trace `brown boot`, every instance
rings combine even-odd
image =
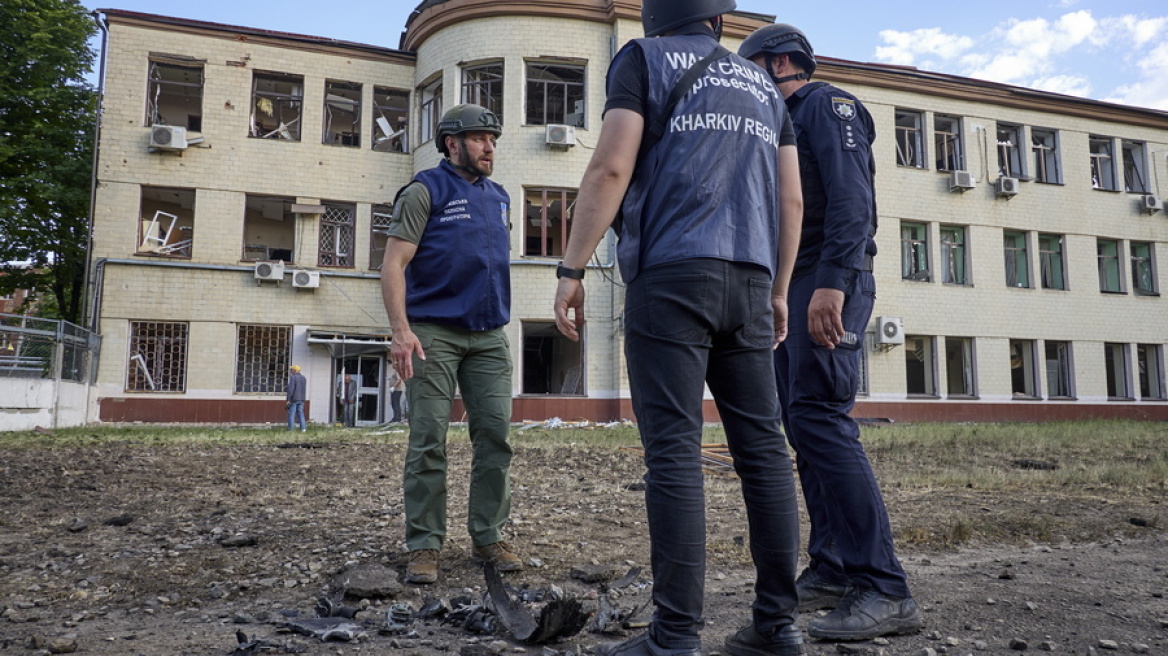
[[[409,552],[409,560],[404,580],[409,583],[422,584],[430,584],[436,582],[438,573],[438,550],[430,549],[422,549]]]
[[[504,540],[493,544],[474,547],[474,554],[479,559],[493,564],[498,571],[503,572],[518,571],[523,569],[522,561],[510,546]]]

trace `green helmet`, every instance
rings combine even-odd
[[[436,139],[436,146],[443,155],[450,155],[444,141],[446,136],[462,134],[471,131],[485,131],[497,137],[501,136],[501,124],[496,114],[480,105],[467,103],[454,106],[446,111],[437,126]]]
[[[696,21],[712,18],[736,10],[736,0],[644,0],[642,4],[642,22],[646,37],[657,36]]]

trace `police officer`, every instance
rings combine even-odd
[[[503,329],[510,319],[509,234],[509,196],[501,186],[488,179],[493,171],[495,143],[502,130],[497,115],[478,105],[464,104],[448,109],[437,127],[436,146],[446,158],[436,167],[417,174],[395,200],[382,269],[382,295],[392,331],[391,364],[406,382],[410,432],[403,479],[407,547],[410,553],[405,580],[414,583],[432,583],[437,580],[438,556],[446,534],[446,435],[457,381],[468,416],[473,453],[467,524],[477,558],[493,563],[501,571],[522,570],[522,562],[500,535],[510,511],[509,465],[513,451],[507,441],[511,411],[512,366],[508,341]]]
[[[806,651],[795,623],[798,523],[794,477],[780,426],[771,350],[787,333],[785,297],[797,245],[801,207],[794,137],[783,101],[765,72],[718,46],[723,14],[737,7],[733,0],[644,0],[641,17],[648,38],[631,41],[615,57],[608,74],[608,97],[598,144],[581,182],[572,235],[561,264],[554,308],[559,331],[576,341],[583,322],[585,264],[619,209],[624,213],[617,254],[621,273],[628,285],[624,318],[627,363],[633,406],[646,455],[646,498],[656,610],[648,631],[623,643],[598,646],[601,656],[699,656],[706,538],[701,462],[703,384],[708,385],[717,405],[743,489],[757,579],[751,624],[725,640],[733,656],[795,656]],[[691,67],[707,67],[694,83],[680,83]],[[671,113],[665,111],[674,87],[684,92]],[[663,126],[659,141],[647,137]]]
[[[857,390],[863,338],[876,296],[872,268],[876,214],[871,146],[876,134],[869,113],[854,96],[826,83],[809,81],[817,66],[813,51],[803,32],[789,25],[779,24],[762,27],[742,42],[738,53],[767,69],[783,96],[795,124],[804,202],[803,230],[789,295],[790,336],[774,353],[784,423],[797,455],[797,466],[811,523],[809,546],[811,563],[798,580],[800,610],[834,607],[830,614],[810,621],[808,635],[823,639],[856,640],[919,630],[924,624],[894,550],[886,508],[859,436],[859,428],[850,415]]]

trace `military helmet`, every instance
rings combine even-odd
[[[678,28],[690,23],[717,16],[736,10],[736,0],[644,0],[642,7],[642,22],[646,36],[653,37]]]
[[[747,37],[739,47],[738,54],[745,58],[750,59],[760,54],[789,54],[802,66],[808,75],[813,74],[817,64],[812,47],[803,32],[791,25],[779,23],[765,26],[757,30]]]
[[[501,136],[501,124],[496,114],[490,110],[476,104],[467,104],[455,106],[446,111],[437,126],[436,135],[436,146],[443,155],[449,155],[445,142],[445,136],[457,135],[472,131],[485,131],[497,137]]]

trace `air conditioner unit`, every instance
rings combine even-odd
[[[309,288],[314,289],[320,287],[320,274],[318,271],[298,270],[293,273],[292,278],[293,286],[297,288]]]
[[[901,317],[890,317],[882,316],[877,318],[877,323],[876,340],[878,344],[884,344],[888,345],[901,344],[905,342],[903,325]]]
[[[264,261],[255,263],[254,276],[257,281],[282,281],[284,277],[284,261]]]
[[[950,178],[950,191],[964,192],[975,187],[976,182],[973,174],[969,171],[957,170],[952,170]]]
[[[186,136],[186,128],[177,126],[161,125],[155,125],[151,127],[150,140],[150,148],[170,150],[182,150],[187,148],[188,144]]]
[[[575,130],[574,126],[558,124],[550,124],[546,126],[545,139],[547,144],[555,146],[570,147],[576,144]]]
[[[1147,194],[1141,197],[1140,205],[1143,211],[1149,215],[1157,213],[1163,209],[1163,204],[1161,199],[1154,195]]]
[[[1010,177],[999,177],[995,183],[995,194],[999,197],[1011,197],[1017,195],[1019,191],[1019,179]]]

